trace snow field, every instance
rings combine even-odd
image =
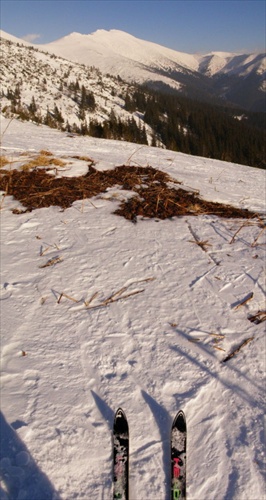
[[[115,410],[121,405],[127,415],[130,433],[130,498],[163,500],[169,497],[170,431],[172,420],[179,409],[184,409],[188,427],[188,499],[242,500],[248,496],[255,500],[264,499],[263,464],[265,456],[263,431],[265,354],[264,325],[251,323],[247,317],[264,308],[265,231],[252,247],[261,230],[255,222],[242,228],[231,242],[244,221],[221,219],[210,215],[159,220],[138,220],[136,225],[112,213],[118,205],[113,194],[114,190],[89,200],[78,201],[64,211],[56,206],[16,215],[10,211],[18,203],[6,196],[1,206],[1,364],[2,368],[1,413],[1,500],[109,499],[112,491],[111,429]],[[264,204],[263,171],[246,167],[130,144],[79,137],[71,138],[57,131],[13,120],[3,136],[2,149],[4,155],[17,159],[22,151],[37,152],[45,147],[59,157],[76,154],[90,156],[100,170],[132,162],[159,168],[194,189],[199,189],[203,197],[261,211]],[[222,360],[248,338],[254,339],[225,364]],[[73,175],[82,171],[81,162],[71,164]],[[251,291],[254,297],[242,306],[236,307]],[[206,243],[204,249],[195,243],[193,234]],[[8,121],[2,120],[3,131]],[[53,258],[55,265],[46,265]]]

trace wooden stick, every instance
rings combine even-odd
[[[258,324],[264,321],[266,321],[266,311],[259,311],[256,314],[248,317],[249,321],[254,322],[252,323]]]
[[[243,305],[244,305],[253,298],[253,294],[254,295],[252,291],[248,296],[239,303],[235,308],[235,310],[236,310]]]
[[[201,248],[202,248],[203,251],[207,252],[206,248],[204,247],[208,246],[212,246],[212,245],[208,243],[208,240],[202,241],[199,240],[195,238],[195,241],[189,240],[188,241],[194,244],[196,244]]]
[[[80,302],[80,300],[74,299],[75,298],[69,296],[63,292],[64,293],[61,293],[59,298],[57,302],[58,303],[60,303],[62,297],[64,297],[76,303]]]
[[[218,346],[214,345],[213,344],[213,348],[217,349],[218,350],[224,351],[225,353],[225,349],[222,348]]]
[[[240,231],[243,227],[248,226],[246,225],[248,224],[246,220],[238,229],[233,236],[229,243],[230,244],[232,244],[235,240],[236,236]]]
[[[88,301],[84,301],[86,307],[90,306],[89,305],[99,293],[100,292],[95,292]]]
[[[43,268],[51,266],[56,264],[62,261],[63,260],[59,257],[55,257],[47,261],[47,263],[41,266],[39,266],[39,268]]]
[[[129,293],[130,294],[120,296],[111,300],[109,299],[99,304],[94,306],[88,307],[88,309],[95,309],[103,307],[105,307],[110,304],[114,302],[116,302],[120,300],[126,299],[131,296],[144,292],[144,289],[140,290],[139,290]]]
[[[226,362],[233,357],[246,345],[254,339],[254,337],[253,337],[246,339],[243,343],[230,354],[225,358],[221,361]]]
[[[260,236],[263,232],[265,230],[266,226],[264,226],[261,230],[258,235],[254,241],[251,245],[251,247],[255,247]]]
[[[108,298],[103,302],[103,305],[110,303],[108,302],[113,302],[115,298],[116,297],[121,295],[127,288],[128,287],[122,287],[121,289],[114,293]]]

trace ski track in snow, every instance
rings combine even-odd
[[[179,409],[184,409],[188,427],[187,499],[226,500],[263,499],[264,491],[263,477],[264,445],[263,429],[264,403],[263,375],[265,370],[264,324],[254,325],[246,317],[265,307],[264,278],[265,236],[261,236],[256,246],[251,246],[260,231],[256,224],[244,227],[230,245],[231,239],[243,222],[209,216],[185,217],[162,221],[148,220],[133,224],[113,214],[117,203],[99,195],[90,202],[77,202],[67,210],[51,207],[19,215],[13,215],[10,209],[17,204],[9,196],[3,201],[1,213],[1,361],[2,371],[1,412],[2,440],[0,463],[2,481],[0,500],[110,499],[112,488],[111,430],[115,410],[121,405],[128,417],[130,437],[130,499],[169,499],[170,435],[172,420]],[[248,195],[252,209],[263,210],[262,171],[151,148],[138,149],[136,145],[84,138],[66,139],[65,135],[45,128],[12,122],[3,139],[4,154],[11,154],[16,147],[26,150],[44,147],[57,154],[87,154],[98,162],[97,169],[126,163],[135,147],[134,161],[160,168],[196,189],[200,186],[202,195],[236,204]],[[255,338],[226,364],[221,360],[249,337]],[[102,302],[123,289],[120,299],[103,306]],[[208,244],[204,250],[193,242],[193,234]],[[236,305],[252,291],[253,299],[237,309]],[[54,257],[60,258],[53,266],[41,267]],[[254,189],[247,182],[252,173]],[[137,294],[121,299],[132,292]]]

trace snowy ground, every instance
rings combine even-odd
[[[10,209],[19,205],[8,195],[1,202],[1,409],[1,500],[110,499],[112,495],[112,463],[111,432],[114,413],[120,405],[127,415],[130,431],[130,500],[167,500],[169,496],[169,435],[172,420],[179,409],[185,410],[188,429],[188,452],[187,491],[189,500],[264,500],[265,496],[264,376],[265,370],[265,323],[255,324],[247,318],[265,308],[264,276],[265,236],[255,219],[243,227],[243,220],[228,220],[208,215],[167,220],[140,220],[134,224],[112,213],[118,205],[119,189],[113,188],[102,196],[77,202],[66,211],[54,206],[16,216]],[[78,155],[90,156],[100,170],[124,164],[151,166],[164,171],[191,188],[199,189],[202,197],[262,212],[265,208],[265,171],[257,169],[126,143],[82,137],[69,137],[56,130],[1,119],[2,154],[15,162],[22,161],[21,153],[32,155],[44,148],[60,158]],[[86,163],[76,159],[64,174],[73,175],[86,171]],[[223,359],[248,339],[252,339],[224,364]],[[117,292],[116,300],[104,305],[104,301]],[[205,250],[195,243],[193,233],[204,245]],[[252,293],[254,297],[243,305],[239,304]],[[43,267],[53,258],[54,265]]]

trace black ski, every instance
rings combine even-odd
[[[187,432],[185,416],[183,411],[179,411],[176,416],[173,422],[171,433],[171,500],[182,500],[186,498],[186,440]]]
[[[127,419],[123,411],[120,407],[116,413],[114,418],[113,439],[114,458],[113,479],[113,499],[128,500],[128,481],[129,459],[129,432]]]

